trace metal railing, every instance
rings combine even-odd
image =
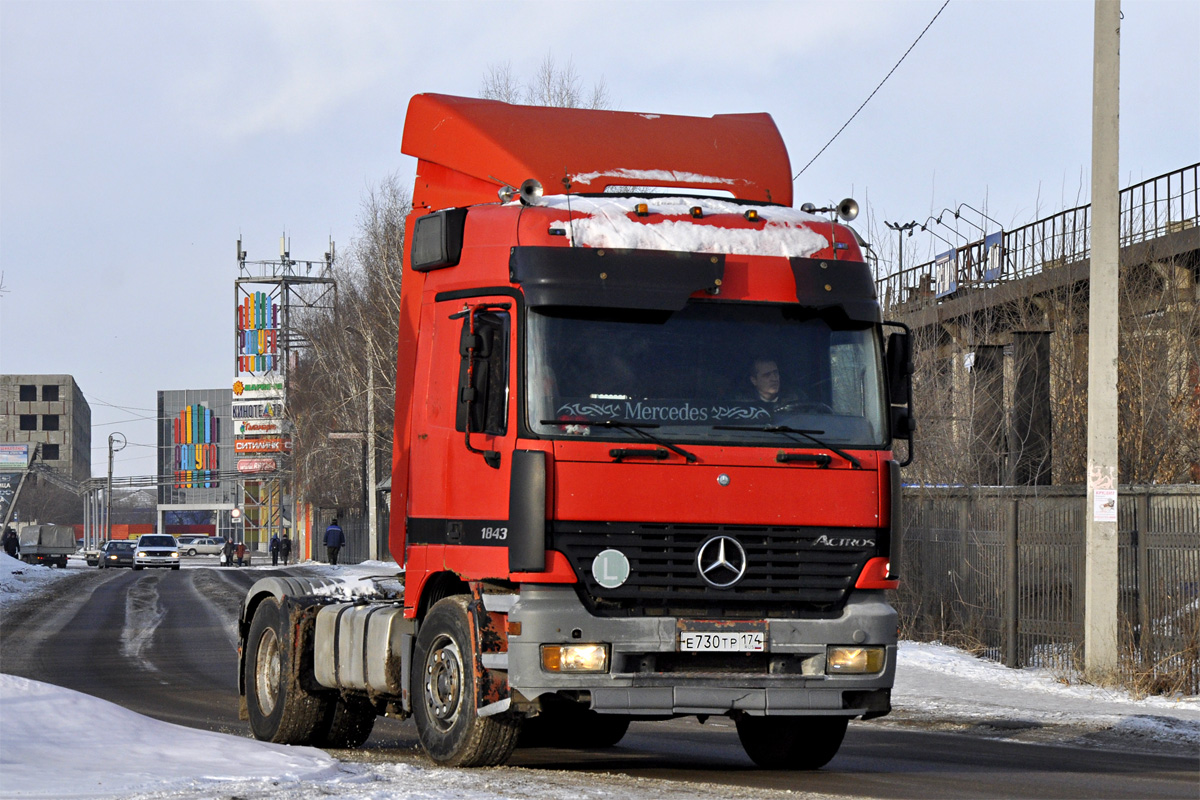
[[[1072,671],[1080,663],[1083,643],[1086,492],[1080,487],[905,488],[901,588],[895,597],[905,635],[920,639],[948,639],[955,644],[973,645],[987,657],[1013,667],[1036,666]],[[1118,525],[1119,639],[1123,672],[1200,694],[1200,486],[1124,486],[1119,488]]]
[[[895,272],[878,280],[877,289],[885,310],[895,314],[912,311],[964,290],[988,288],[1001,283],[1025,279],[1090,257],[1090,203],[1060,212],[1012,230],[999,232],[998,249],[990,251],[988,239],[979,239],[957,249],[953,260],[940,264],[936,259]],[[1120,234],[1122,247],[1177,233],[1200,225],[1200,162],[1128,187],[1120,192]]]

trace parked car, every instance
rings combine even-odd
[[[120,567],[133,567],[136,542],[129,540],[114,540],[105,543],[99,552],[97,563],[99,568]]]
[[[179,541],[179,548],[182,553],[189,556],[193,556],[201,554],[206,555],[213,555],[220,554],[224,545],[224,539],[217,537],[189,537],[191,540],[185,543],[182,538]]]
[[[84,556],[88,566],[99,566],[101,559],[101,555],[105,547],[109,543],[106,541],[101,541],[93,548],[84,550]]]
[[[178,543],[173,536],[165,534],[145,534],[138,539],[134,554],[133,569],[138,570],[147,567],[168,567],[174,569],[180,568]]]
[[[175,538],[181,547],[191,543],[199,539],[208,538],[201,534],[186,534]]]

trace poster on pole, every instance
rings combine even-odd
[[[1093,518],[1095,522],[1117,522],[1117,489],[1093,489],[1094,497],[1094,511]]]

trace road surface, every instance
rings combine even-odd
[[[758,770],[744,754],[731,721],[715,717],[702,726],[694,719],[634,724],[619,746],[606,750],[518,749],[509,764],[534,769],[572,770],[869,798],[1197,798],[1198,776],[1195,758],[1033,744],[859,722],[852,723],[840,752],[826,768],[814,773]],[[235,619],[242,595],[254,581],[273,573],[263,569],[219,568],[203,557],[189,560],[180,571],[94,570],[51,585],[36,601],[6,607],[0,629],[0,671],[68,687],[168,722],[249,737],[248,725],[237,718]],[[335,753],[345,760],[427,762],[418,749],[413,723],[382,719],[363,749]]]

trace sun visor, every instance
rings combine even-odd
[[[795,280],[797,300],[801,305],[820,309],[841,308],[849,319],[864,322],[880,322],[882,318],[874,282],[868,264],[857,261],[840,261],[831,259],[789,258]]]
[[[666,251],[547,247],[514,247],[510,257],[511,281],[521,284],[528,306],[579,306],[674,311],[681,310],[694,292],[719,288],[724,274],[724,255]]]

